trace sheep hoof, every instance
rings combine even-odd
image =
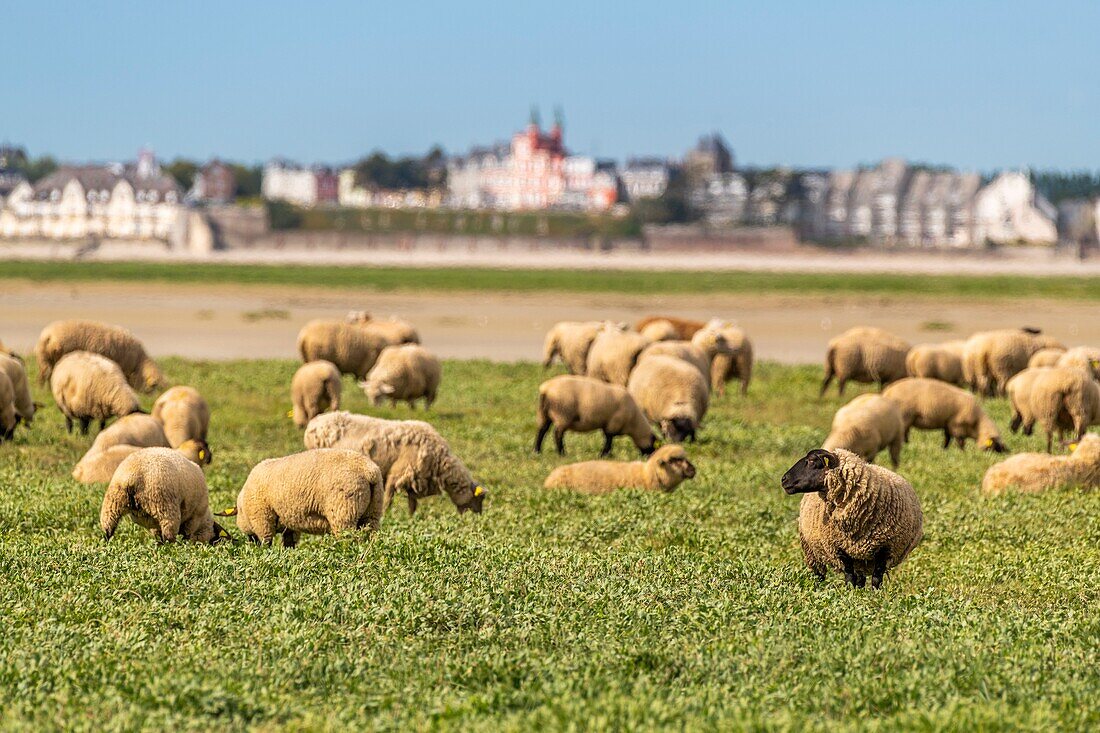
[[[871,582],[871,587],[876,590],[881,588],[883,581],[883,577],[880,575],[873,575]]]

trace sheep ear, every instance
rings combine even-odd
[[[486,492],[485,488],[480,485],[476,485],[473,491],[474,497],[478,497],[483,496]]]
[[[392,394],[396,392],[396,389],[392,385],[383,383],[380,387],[381,393],[386,394]]]

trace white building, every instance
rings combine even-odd
[[[988,241],[1000,244],[1022,243],[1055,244],[1058,238],[1055,222],[1057,215],[1056,209],[1036,192],[1027,176],[1019,172],[1006,172],[1000,174],[977,194],[974,209],[974,242]]]
[[[653,199],[660,198],[667,189],[671,174],[671,167],[665,160],[651,158],[649,159],[632,159],[627,162],[620,176],[627,199],[632,202],[642,199]]]
[[[304,207],[313,207],[318,201],[318,188],[316,173],[311,169],[298,166],[283,160],[274,160],[267,163],[263,170],[261,189],[262,196],[266,199],[276,201],[283,201]]]

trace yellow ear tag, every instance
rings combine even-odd
[[[479,497],[485,494],[485,489],[479,485],[475,487],[473,494],[475,497]]]
[[[829,468],[830,464],[829,458],[827,457],[823,457],[823,461],[824,465],[825,468]]]
[[[993,445],[994,441],[991,439],[987,439],[985,443],[986,448],[987,447],[991,447]]]
[[[293,418],[293,410],[288,410],[286,414],[286,417],[289,418]]]
[[[232,507],[228,508],[223,511],[222,516],[233,516],[237,515],[237,506]]]
[[[205,458],[205,450],[201,449],[198,453],[198,456],[200,460],[204,460]]]
[[[1078,447],[1078,443],[1074,442],[1076,443],[1070,443],[1068,447],[1071,452],[1076,450]]]
[[[219,528],[219,537],[222,537],[227,538],[230,536],[228,532],[223,528]]]

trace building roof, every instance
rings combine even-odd
[[[75,180],[87,191],[96,190],[111,191],[120,180],[127,180],[136,191],[155,191],[162,194],[170,192],[182,193],[180,187],[174,178],[164,173],[159,168],[151,175],[139,176],[137,166],[132,164],[125,166],[114,164],[108,165],[63,166],[39,181],[34,187],[35,198],[43,199],[49,197],[51,191],[63,189],[70,181]]]

